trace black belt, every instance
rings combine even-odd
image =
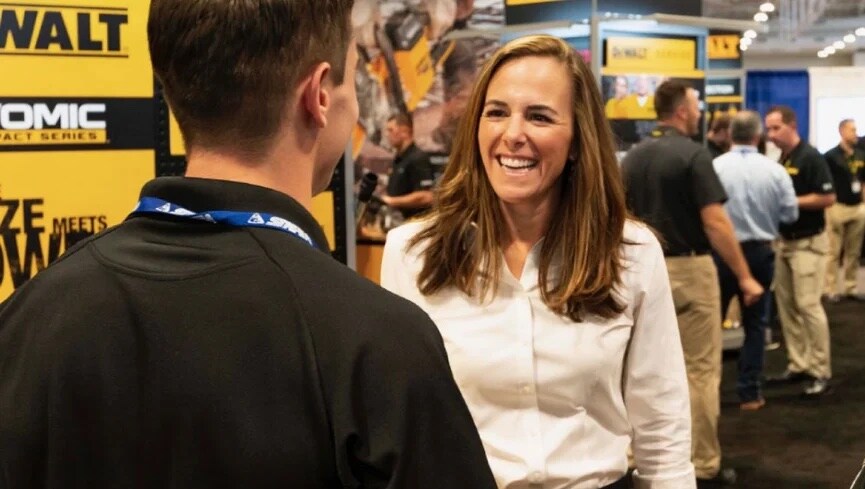
[[[711,250],[683,250],[679,251],[673,250],[664,252],[664,257],[677,257],[698,256],[710,254]]]
[[[786,232],[782,232],[782,237],[786,240],[794,240],[808,238],[819,234],[823,232],[822,228],[816,230],[794,231]]]
[[[763,240],[748,240],[740,242],[740,246],[744,249],[749,248],[762,247],[766,247],[771,246],[771,241]]]
[[[632,487],[629,480],[630,478],[628,474],[626,476],[611,484],[602,487],[601,489],[631,489]]]

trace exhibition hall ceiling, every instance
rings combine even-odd
[[[768,13],[770,33],[759,36],[748,49],[756,53],[785,52],[815,52],[842,39],[847,35],[855,33],[857,29],[865,27],[865,0],[773,0],[774,11]],[[753,20],[756,13],[760,11],[766,0],[703,0],[703,16],[748,20]],[[865,37],[857,37],[855,42],[845,44],[844,50],[848,51],[865,49]],[[865,29],[861,29],[860,34],[865,33]]]

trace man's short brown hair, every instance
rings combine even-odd
[[[397,113],[390,116],[387,121],[390,122],[394,122],[396,125],[406,127],[413,131],[413,122],[412,118],[409,114],[403,113]]]
[[[676,110],[685,100],[691,85],[686,82],[679,80],[668,80],[659,85],[655,91],[654,98],[655,109],[659,120],[663,120],[668,119],[674,115]]]
[[[354,0],[151,0],[148,24],[149,48],[154,71],[163,87],[165,96],[176,117],[188,148],[193,145],[215,148],[230,148],[254,155],[267,151],[284,116],[285,108],[293,89],[315,64],[328,61],[332,67],[331,80],[339,85],[343,81],[347,48],[351,38],[350,17]]]
[[[783,123],[791,126],[796,127],[797,123],[797,117],[795,111],[791,107],[784,105],[777,105],[773,106],[767,111],[766,116],[776,112],[780,114]]]

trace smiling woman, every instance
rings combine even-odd
[[[690,489],[696,484],[690,458],[690,413],[682,350],[661,247],[648,228],[628,219],[612,136],[594,77],[577,52],[561,40],[550,36],[531,36],[510,42],[497,51],[485,65],[470,98],[430,216],[393,230],[387,237],[380,284],[420,305],[433,319],[442,334],[455,377],[478,428],[499,488],[541,484],[550,487],[627,487],[627,448],[632,445],[637,469],[637,487],[651,487],[655,479],[674,489]]]

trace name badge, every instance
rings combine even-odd
[[[862,189],[861,186],[861,182],[859,181],[854,179],[852,182],[851,187],[851,191],[855,194],[856,194],[860,193]]]

